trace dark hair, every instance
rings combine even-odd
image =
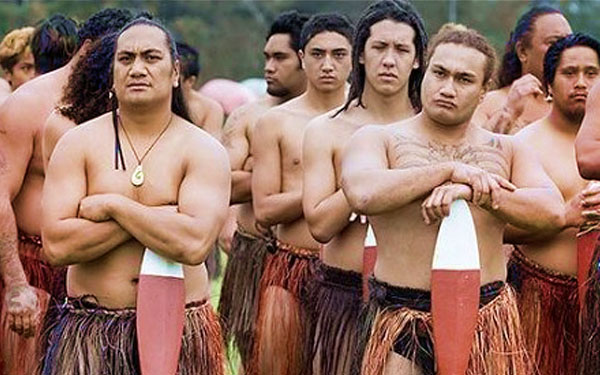
[[[496,54],[495,50],[484,36],[474,29],[469,28],[461,24],[447,23],[441,27],[439,31],[433,37],[428,48],[427,61],[428,65],[437,47],[443,44],[453,44],[462,45],[477,50],[486,56],[486,61],[484,69],[483,85],[490,85],[496,61]]]
[[[344,15],[337,13],[323,13],[314,15],[306,22],[302,28],[299,49],[303,50],[311,39],[318,34],[326,31],[339,33],[345,37],[351,45],[352,43],[352,38],[354,31],[354,27],[351,21]]]
[[[56,14],[43,21],[37,26],[31,41],[31,48],[35,63],[35,69],[37,73],[43,74],[61,67],[67,63],[77,50],[78,41],[77,28],[75,21],[60,14]]]
[[[505,46],[505,52],[502,58],[501,65],[498,71],[498,84],[500,88],[511,85],[515,80],[521,77],[522,73],[522,65],[517,55],[516,46],[519,41],[526,47],[530,47],[531,39],[536,20],[540,17],[547,14],[563,14],[560,10],[549,6],[535,6],[520,17]]]
[[[107,8],[96,13],[89,17],[80,27],[78,34],[79,41],[78,48],[80,48],[86,40],[94,41],[102,37],[107,34],[117,32],[135,17],[132,12],[126,9],[114,8]]]
[[[181,42],[177,42],[176,45],[179,56],[181,71],[182,81],[192,76],[198,76],[200,71],[199,55],[198,51],[194,48],[185,43]]]
[[[545,89],[547,90],[549,86],[553,84],[557,68],[559,64],[563,52],[567,49],[578,46],[588,47],[595,51],[600,63],[600,42],[596,39],[583,33],[578,32],[567,36],[557,41],[550,46],[544,57],[544,67],[543,80]]]
[[[163,32],[171,56],[171,60],[174,65],[177,62],[179,58],[175,42],[171,34],[165,26],[164,26],[158,21],[154,19],[149,19],[144,16],[138,17],[123,27],[118,34],[117,39],[127,30],[135,26],[148,26],[157,28]],[[181,85],[173,88],[172,93],[172,97],[171,108],[172,112],[190,122],[192,122],[190,117],[184,97]],[[115,52],[117,47],[117,43],[115,43]],[[111,88],[112,86],[112,73],[111,75]],[[113,100],[117,100],[116,95],[115,95]]]
[[[356,30],[354,35],[352,57],[352,70],[350,78],[351,84],[347,100],[344,106],[337,114],[348,109],[353,100],[357,99],[356,105],[363,107],[362,96],[364,90],[366,74],[364,64],[359,63],[360,57],[364,50],[367,41],[371,34],[371,26],[383,20],[391,20],[404,23],[412,27],[415,33],[413,41],[416,52],[416,58],[419,63],[419,67],[411,71],[409,78],[409,98],[414,109],[420,111],[421,107],[420,88],[425,69],[425,54],[427,43],[427,36],[422,18],[413,6],[405,1],[389,0],[383,0],[372,4],[364,11],[357,23]]]
[[[302,28],[309,18],[308,14],[302,14],[295,10],[280,13],[275,19],[271,25],[269,32],[267,35],[266,40],[275,34],[286,34],[290,36],[290,46],[296,53],[300,48],[300,39]]]
[[[78,124],[82,123],[99,116],[113,109],[113,102],[109,99],[110,85],[111,80],[110,75],[117,37],[117,32],[105,36],[101,39],[93,42],[87,54],[81,58],[75,66],[70,76],[61,101],[63,105],[58,110],[62,115]]]

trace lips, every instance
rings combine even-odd
[[[380,72],[379,77],[390,79],[397,79],[397,75],[393,73],[389,72],[385,72],[387,73],[381,73]]]
[[[441,107],[449,109],[453,109],[457,107],[456,106],[453,102],[444,100],[437,99],[439,100],[434,100],[434,104],[435,104]]]
[[[126,86],[129,88],[145,88],[150,87],[150,85],[146,83],[138,82],[134,83],[130,83]]]

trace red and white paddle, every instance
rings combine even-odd
[[[480,265],[476,231],[470,210],[467,203],[463,200],[457,200],[451,204],[450,215],[442,220],[438,234],[433,257],[431,280],[433,330],[435,352],[438,369],[437,375],[465,375],[468,366],[471,349],[474,338],[478,315],[480,294]]]
[[[375,235],[371,225],[367,223],[367,230],[365,239],[364,243],[363,264],[363,299],[366,303],[369,299],[369,292],[368,279],[373,273],[377,257],[377,245]]]
[[[136,322],[137,330],[138,350],[142,375],[175,375],[177,371],[183,332],[185,308],[185,294],[184,277],[182,265],[162,257],[149,249],[145,249],[139,279],[137,295],[137,317]]]

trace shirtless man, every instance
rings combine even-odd
[[[577,296],[577,258],[576,235],[585,218],[582,213],[584,199],[600,200],[600,188],[580,177],[576,165],[574,146],[575,139],[585,112],[586,97],[593,84],[598,81],[600,70],[600,44],[594,38],[581,34],[572,34],[552,45],[546,54],[544,66],[544,83],[553,98],[552,110],[548,116],[528,126],[517,134],[516,138],[533,149],[548,175],[555,183],[566,202],[565,225],[560,232],[526,234],[511,230],[504,236],[510,242],[523,243],[512,253],[509,280],[517,292],[522,323],[528,345],[542,374],[564,375],[577,373],[577,352],[579,307]]]
[[[40,226],[41,198],[44,175],[42,153],[42,131],[47,117],[56,106],[62,93],[62,87],[66,82],[71,71],[91,41],[110,31],[115,31],[131,18],[130,11],[107,9],[91,17],[79,30],[80,48],[71,61],[67,65],[24,84],[4,102],[0,109],[0,271],[3,277],[5,294],[4,298],[7,328],[2,330],[2,335],[10,336],[1,338],[3,343],[10,343],[17,338],[10,335],[9,328],[25,336],[33,336],[48,295],[42,289],[56,298],[62,298],[65,293],[64,269],[51,267],[41,256]],[[7,366],[21,369],[35,366],[26,350],[16,350],[18,343],[2,345],[3,355],[7,359]],[[28,340],[33,347],[34,340]]]
[[[125,27],[118,38],[114,61],[113,86],[119,109],[95,119],[70,131],[60,140],[50,161],[43,199],[45,253],[53,264],[69,266],[67,287],[69,300],[61,309],[60,320],[51,335],[51,348],[44,360],[44,373],[65,375],[78,374],[81,365],[95,373],[138,373],[135,345],[135,314],[137,283],[144,248],[148,248],[169,259],[184,264],[186,303],[185,344],[181,347],[180,372],[223,375],[222,346],[217,321],[208,302],[210,290],[204,261],[226,217],[229,198],[230,173],[226,152],[215,139],[192,124],[180,101],[179,68],[174,41],[164,26],[144,18],[138,18]],[[136,164],[143,167],[143,178],[136,180],[132,175]],[[82,324],[88,328],[84,333],[80,329]]]
[[[341,161],[342,151],[353,133],[366,124],[386,124],[412,117],[421,107],[419,87],[425,68],[424,56],[427,38],[420,15],[410,5],[392,0],[385,0],[375,3],[366,9],[358,21],[353,46],[353,66],[350,93],[343,110],[336,110],[318,117],[310,122],[304,134],[303,149],[304,180],[303,185],[303,209],[312,236],[323,245],[320,261],[317,266],[315,281],[310,284],[308,301],[316,318],[312,358],[314,374],[349,375],[359,333],[359,315],[362,303],[362,279],[364,244],[366,227],[359,222],[349,223],[351,209],[340,187]]]
[[[297,53],[299,49],[301,29],[309,17],[294,11],[289,11],[280,14],[271,25],[263,51],[265,59],[264,74],[267,84],[267,96],[260,100],[246,105],[234,111],[228,118],[225,125],[223,143],[228,152],[232,169],[232,192],[231,203],[236,213],[237,229],[234,234],[221,291],[219,306],[219,313],[224,324],[226,341],[234,339],[242,358],[242,365],[246,366],[251,357],[256,319],[258,290],[267,250],[263,235],[256,227],[251,198],[252,155],[250,151],[252,143],[252,135],[257,119],[269,109],[303,93],[306,87],[306,77]]]
[[[56,14],[51,16],[36,27],[31,41],[32,53],[34,58],[35,72],[39,75],[53,71],[65,66],[80,49],[80,41],[76,22],[72,19],[61,14]]]
[[[483,126],[487,129],[497,133],[513,134],[523,127],[545,116],[549,113],[552,106],[547,100],[541,84],[543,77],[543,61],[545,53],[553,42],[571,33],[571,29],[567,20],[558,9],[546,6],[536,6],[521,16],[516,25],[507,44],[507,51],[504,56],[498,74],[499,89],[488,93],[476,111],[473,117],[473,122]]]
[[[306,93],[270,110],[258,120],[253,136],[252,151],[254,162],[252,177],[252,193],[255,213],[258,223],[264,227],[274,226],[274,237],[271,246],[273,253],[267,257],[265,268],[261,281],[255,359],[259,374],[288,375],[308,373],[309,359],[306,340],[308,327],[307,316],[302,293],[312,276],[311,270],[318,256],[320,244],[311,237],[302,209],[302,137],[307,124],[311,119],[342,105],[345,99],[346,83],[351,67],[351,43],[353,27],[346,17],[336,14],[321,14],[313,16],[303,27],[299,53],[308,81]]]
[[[495,135],[471,123],[471,116],[490,82],[495,60],[494,50],[483,36],[473,30],[462,27],[443,30],[431,40],[421,92],[423,111],[415,117],[397,124],[364,127],[353,135],[342,163],[342,188],[351,206],[357,213],[367,215],[377,237],[378,256],[372,281],[371,310],[375,319],[363,361],[362,373],[366,375],[419,374],[434,375],[434,365],[430,307],[430,280],[433,251],[439,227],[439,219],[449,214],[449,203],[460,198],[468,200],[477,232],[481,264],[481,305],[486,307],[480,310],[477,336],[481,341],[472,353],[469,373],[505,375],[514,374],[532,374],[533,369],[524,350],[513,291],[504,284],[506,269],[502,245],[503,230],[507,222],[528,229],[552,229],[562,224],[562,199],[527,148],[508,137]]]
[[[6,35],[0,44],[0,65],[3,71],[4,76],[10,84],[10,91],[16,90],[19,86],[35,77],[34,60],[30,45],[35,28],[31,27],[25,27],[11,31]]]
[[[184,43],[178,42],[177,47],[180,57],[182,69],[181,73],[183,93],[193,123],[207,131],[217,139],[221,139],[222,130],[224,118],[224,111],[220,104],[214,100],[199,93],[194,89],[200,70],[199,58],[197,50],[190,46]]]

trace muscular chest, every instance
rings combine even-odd
[[[115,193],[123,195],[146,205],[159,205],[176,204],[178,200],[178,191],[185,172],[185,161],[175,153],[158,152],[145,158],[142,164],[144,179],[142,186],[136,187],[131,183],[131,177],[135,170],[137,163],[132,153],[124,149],[124,155],[126,163],[126,170],[115,168],[114,153],[106,152],[94,159],[88,158],[86,166],[87,179],[88,183],[87,190],[87,195],[107,193]],[[157,151],[161,151],[160,147]]]
[[[536,151],[545,171],[561,192],[565,200],[569,200],[580,191],[585,188],[587,181],[580,177],[576,161],[574,146],[572,142],[542,142],[536,145]],[[548,150],[554,150],[549,153]]]
[[[280,140],[280,156],[282,171],[284,178],[294,176],[301,178],[302,172],[302,149],[303,135],[305,126],[286,126]]]
[[[390,167],[394,169],[404,169],[416,167],[420,167],[447,162],[458,162],[483,169],[491,173],[497,174],[506,178],[510,178],[510,157],[507,150],[503,146],[501,142],[494,138],[481,142],[471,144],[449,145],[440,144],[432,141],[421,140],[406,136],[400,135],[394,135],[390,141],[392,145],[389,157]]]

